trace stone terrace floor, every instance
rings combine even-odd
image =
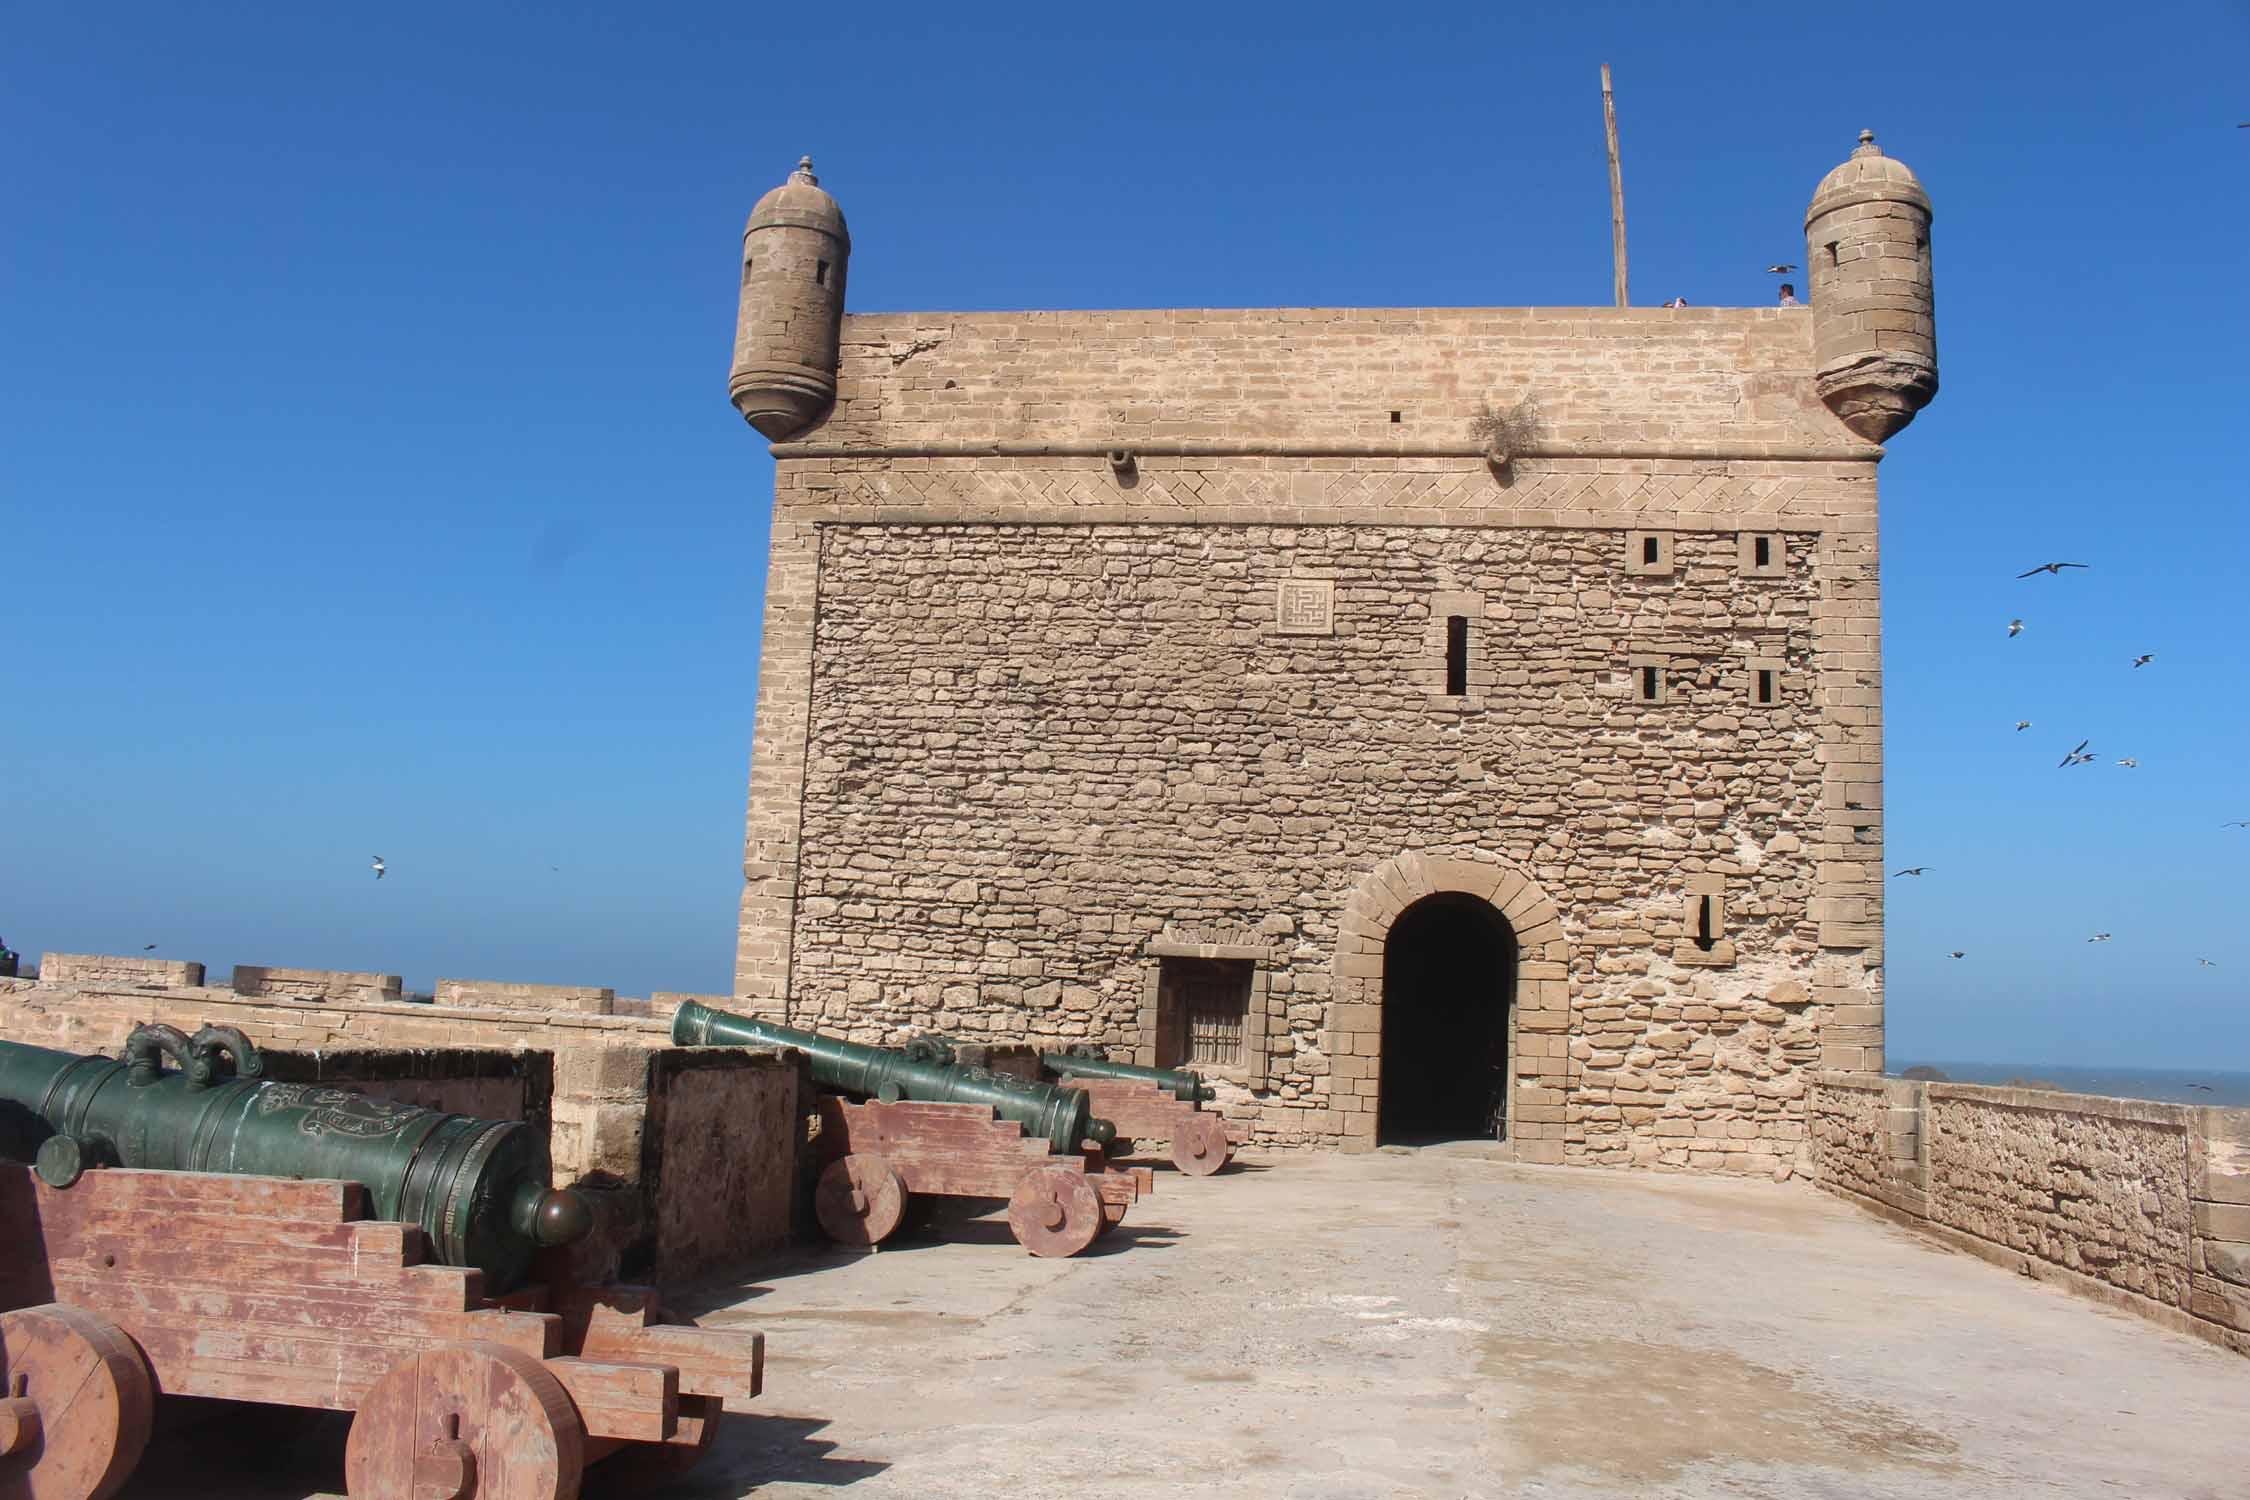
[[[1685,1497],[2243,1496],[2250,1480],[2250,1360],[1945,1250],[1802,1185],[1507,1165],[1465,1145],[1371,1156],[1268,1156],[1206,1181],[1159,1173],[1157,1193],[1088,1256],[1055,1262],[1022,1255],[994,1217],[868,1257],[810,1252],[678,1301],[707,1322],[760,1328],[768,1335],[767,1395],[678,1494],[873,1500],[958,1496]],[[175,1487],[198,1469],[208,1482],[230,1446],[205,1431],[187,1457],[152,1456],[131,1494],[305,1495],[302,1484]],[[310,1473],[341,1461],[309,1451]]]

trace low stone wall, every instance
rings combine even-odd
[[[118,984],[158,988],[202,986],[205,979],[205,966],[196,962],[113,955],[45,953],[40,960],[40,981],[46,983]]]
[[[650,1048],[668,1043],[668,1028],[651,1020],[565,1012],[499,1010],[417,1003],[314,1002],[286,997],[245,996],[217,987],[142,988],[107,984],[57,985],[41,981],[0,981],[0,1037],[83,1052],[115,1052],[136,1023],[160,1020],[192,1030],[203,1023],[238,1026],[260,1046],[299,1051],[350,1048],[474,1047],[566,1049],[572,1046],[633,1045]]]
[[[552,1056],[552,1090],[539,1098],[557,1185],[578,1186],[597,1207],[597,1234],[573,1255],[573,1273],[590,1280],[618,1273],[683,1276],[777,1243],[794,1232],[793,1187],[806,1159],[800,1094],[811,1086],[802,1055],[670,1048],[668,1021],[560,1011],[488,1010],[464,1006],[249,996],[218,988],[149,989],[0,980],[0,1038],[84,1053],[116,1054],[134,1025],[157,1020],[191,1031],[208,1024],[238,1027],[294,1077],[316,1076],[466,1113],[516,1112],[469,1085],[470,1066],[451,1079],[431,1074],[433,1049],[503,1060]],[[676,1109],[668,1096],[676,1083],[693,1097]],[[707,1070],[681,1059],[737,1059]],[[667,1162],[661,1181],[650,1177],[651,1160]],[[503,1077],[508,1067],[488,1064],[483,1078]]]
[[[355,999],[394,1003],[404,1001],[402,975],[236,964],[232,972],[231,987],[238,995],[286,997],[322,1000]]]
[[[2024,1089],[1894,1080],[1859,1074],[1817,1074],[1809,1099],[1815,1176],[1820,1185],[1881,1210],[2005,1266],[2064,1284],[2250,1354],[2250,1112]]]
[[[597,1015],[611,1015],[616,1007],[615,991],[608,988],[450,979],[437,980],[433,1000],[440,1005],[498,1009],[570,1012]]]

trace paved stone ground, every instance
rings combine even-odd
[[[2250,1470],[2250,1361],[1935,1246],[1801,1185],[1503,1165],[1467,1146],[1402,1154],[1271,1157],[1208,1181],[1160,1175],[1157,1194],[1093,1254],[1063,1262],[1022,1256],[995,1218],[872,1256],[799,1255],[746,1282],[682,1300],[705,1320],[768,1333],[768,1395],[679,1494],[871,1500],[975,1495],[1377,1497],[1736,1497],[2241,1496]],[[181,1476],[231,1449],[206,1433],[190,1457],[146,1466]],[[304,1495],[279,1474],[256,1494]],[[127,1495],[202,1494],[148,1483]]]

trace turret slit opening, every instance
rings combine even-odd
[[[826,260],[819,260],[816,264],[816,285],[826,286],[828,282],[829,264]]]
[[[1467,687],[1468,621],[1466,616],[1454,615],[1447,618],[1446,673],[1445,693],[1449,696],[1466,696]]]

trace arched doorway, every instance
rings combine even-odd
[[[1378,1139],[1385,1143],[1416,1144],[1441,1140],[1500,1137],[1504,1132],[1510,1008],[1515,994],[1519,942],[1508,921],[1485,900],[1459,891],[1442,891],[1414,902],[1392,920],[1384,942]]]

